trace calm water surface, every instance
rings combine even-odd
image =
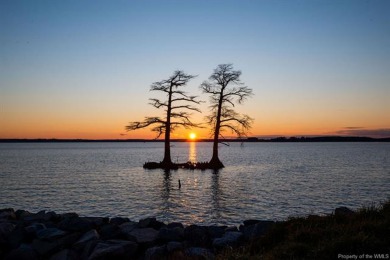
[[[355,208],[380,202],[390,198],[390,143],[246,143],[242,145],[235,143],[220,147],[220,157],[226,167],[216,174],[212,171],[180,170],[165,172],[161,170],[145,170],[141,167],[145,161],[161,161],[163,153],[163,143],[0,143],[0,208],[11,207],[18,209],[25,209],[35,212],[41,210],[53,210],[58,213],[75,212],[85,216],[125,216],[135,220],[154,215],[160,220],[168,222],[179,221],[186,223],[211,224],[238,224],[249,218],[280,220],[292,216],[312,214],[329,214],[335,207],[344,206]],[[211,156],[211,143],[197,143],[173,143],[172,152],[172,161],[207,161]],[[183,187],[178,188],[178,179],[180,179]]]

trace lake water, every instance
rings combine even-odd
[[[312,214],[330,214],[337,206],[346,206],[356,208],[382,202],[390,197],[390,143],[243,143],[230,143],[230,146],[220,145],[220,158],[226,167],[217,173],[210,170],[179,170],[167,172],[160,170],[146,170],[141,167],[145,161],[161,161],[163,153],[163,143],[113,143],[0,143],[0,208],[10,207],[32,211],[49,210],[59,213],[76,212],[84,216],[126,216],[133,220],[154,216],[165,222],[180,221],[184,223],[209,224],[240,224],[244,219],[283,220],[290,216],[298,216]],[[192,161],[207,161],[211,156],[211,143],[172,143],[172,160],[181,162]],[[183,186],[179,190],[178,183],[179,178]]]

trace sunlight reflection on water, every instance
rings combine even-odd
[[[223,224],[239,224],[242,220],[251,218],[264,219],[283,219],[291,215],[322,214],[331,213],[336,206],[348,206],[354,208],[390,198],[390,144],[386,143],[245,143],[243,147],[236,143],[220,147],[220,157],[226,167],[218,172],[180,169],[172,171],[154,170],[146,170],[141,167],[145,161],[160,160],[163,153],[163,143],[36,143],[34,144],[0,144],[0,208],[8,207],[38,211],[44,209],[59,212],[77,212],[82,215],[91,216],[125,216],[135,220],[150,216],[155,216],[165,222],[179,221],[186,223]],[[176,143],[172,149],[172,158],[178,158],[179,162],[192,161],[207,161],[211,156],[211,143],[188,142],[190,143]],[[182,186],[178,186],[179,178]]]

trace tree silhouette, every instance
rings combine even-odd
[[[218,156],[218,148],[219,138],[224,130],[229,129],[240,138],[245,135],[251,126],[253,119],[246,115],[240,114],[234,111],[235,103],[241,104],[248,97],[252,95],[252,90],[246,86],[244,86],[240,79],[241,71],[233,71],[233,64],[220,64],[217,67],[209,78],[209,80],[202,83],[200,87],[202,89],[203,93],[210,94],[210,107],[211,113],[206,118],[207,123],[212,126],[213,140],[213,152],[212,157],[209,163],[210,168],[218,169],[224,167]]]
[[[197,96],[191,96],[178,88],[183,87],[195,76],[187,74],[182,71],[175,71],[172,76],[165,80],[154,82],[151,86],[150,91],[160,91],[166,94],[168,100],[164,101],[154,98],[148,99],[151,101],[151,105],[158,109],[164,109],[165,114],[165,118],[157,117],[145,117],[144,121],[140,122],[131,122],[125,127],[127,131],[130,131],[148,127],[149,126],[153,126],[152,131],[158,132],[156,139],[165,133],[164,152],[164,156],[163,160],[160,164],[161,168],[172,168],[173,164],[171,160],[170,147],[170,133],[179,127],[189,128],[192,127],[198,127],[199,125],[192,122],[190,118],[191,113],[188,111],[193,111],[202,112],[192,104],[200,104],[201,101],[197,101]]]

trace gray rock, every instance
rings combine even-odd
[[[0,210],[0,220],[14,220],[16,219],[16,215],[14,211],[14,209],[10,208],[8,209],[4,209]]]
[[[218,238],[223,236],[225,232],[226,226],[210,226],[206,227],[208,228],[209,235],[211,239]]]
[[[165,257],[167,253],[166,246],[164,245],[156,247],[148,248],[145,253],[145,260],[152,260],[157,259],[155,260],[161,259]]]
[[[152,245],[150,244],[154,244],[157,239],[158,235],[159,232],[156,230],[152,228],[136,228],[129,233],[130,236],[134,237],[136,242],[138,243]]]
[[[38,239],[47,240],[53,240],[63,236],[67,234],[65,231],[55,228],[48,228],[46,229],[42,229],[37,231],[36,234]]]
[[[117,225],[121,225],[122,224],[130,221],[129,218],[117,217],[113,217],[115,218],[111,218],[109,222],[111,224]]]
[[[338,216],[349,216],[355,214],[353,213],[355,212],[350,209],[346,207],[339,207],[335,209],[335,215]]]
[[[227,227],[225,230],[225,232],[229,232],[230,231],[234,232],[239,231],[237,227],[235,226],[230,226],[232,227]]]
[[[109,224],[102,226],[99,231],[99,233],[101,237],[101,239],[105,240],[114,239],[119,239],[121,234],[122,234],[120,228],[117,226],[112,224]]]
[[[225,247],[230,246],[235,247],[233,246],[238,246],[241,238],[243,236],[241,232],[226,232],[223,236],[219,238],[215,238],[213,241],[213,247],[217,249],[221,249]]]
[[[70,246],[76,242],[79,238],[81,234],[75,233],[73,233],[60,238],[54,241],[47,241],[36,239],[33,241],[32,245],[35,251],[42,256],[48,256],[53,254],[65,248]]]
[[[73,247],[77,249],[81,249],[85,247],[85,246],[88,242],[98,240],[100,237],[98,233],[95,229],[93,229],[83,234],[77,241],[73,246]]]
[[[15,213],[17,219],[21,219],[22,220],[27,216],[31,215],[33,213],[28,212],[30,211],[22,210],[17,210]]]
[[[50,257],[50,260],[78,260],[79,258],[79,256],[73,251],[68,249],[64,249],[55,254]]]
[[[103,241],[98,243],[91,254],[88,259],[90,260],[101,259],[131,259],[135,254],[137,250],[138,246],[135,242],[130,241],[118,240],[106,240],[108,241]]]
[[[175,241],[171,241],[173,242],[168,242],[166,246],[166,248],[169,254],[170,253],[174,251],[183,249],[183,243]]]
[[[0,243],[5,243],[8,237],[15,228],[15,225],[11,223],[7,222],[3,222],[5,223],[0,223]]]
[[[127,238],[128,239],[132,239],[132,237],[130,233],[135,229],[137,228],[137,223],[135,222],[129,221],[131,222],[122,223],[124,224],[119,225],[119,228],[123,236]]]
[[[140,228],[153,228],[157,230],[166,225],[162,222],[157,221],[155,217],[150,217],[145,219],[139,220],[137,227]]]
[[[209,250],[205,248],[197,247],[191,247],[185,250],[185,255],[188,257],[190,257],[198,259],[203,259],[208,260],[215,259],[215,257],[213,253]]]
[[[186,227],[184,231],[184,236],[187,241],[189,241],[190,245],[197,247],[210,247],[212,241],[211,240],[208,233],[208,228],[203,226],[192,225],[187,227]]]
[[[25,230],[27,233],[36,235],[40,230],[42,230],[46,229],[46,225],[45,225],[41,223],[34,223],[30,225],[26,227],[25,226]]]
[[[167,228],[172,228],[179,227],[184,229],[184,227],[182,223],[176,222],[171,222],[173,223],[169,223],[167,226]]]
[[[167,228],[165,227],[160,229],[158,235],[158,239],[165,242],[176,241],[182,241],[184,237],[184,229],[180,227],[171,228]]]
[[[252,240],[262,236],[266,233],[275,222],[273,221],[260,221],[253,225],[245,226],[241,225],[240,228],[240,230],[243,234],[245,240]]]
[[[62,230],[74,232],[85,232],[90,230],[94,228],[94,227],[93,223],[92,223],[86,219],[78,217],[64,217],[63,220],[58,223],[58,228]]]
[[[254,225],[262,221],[260,220],[251,219],[243,221],[243,224],[246,226]]]
[[[23,220],[27,222],[31,222],[42,221],[42,222],[46,221],[45,216],[46,216],[46,212],[47,211],[43,210],[37,213],[33,214],[29,214],[24,217]]]
[[[7,255],[5,256],[4,260],[35,260],[39,259],[38,255],[37,254],[33,249],[31,246],[25,246],[23,245],[18,248],[13,250]]]
[[[95,228],[99,227],[105,224],[108,224],[109,222],[109,218],[97,217],[81,217],[81,219],[83,219],[91,223],[94,227]]]

